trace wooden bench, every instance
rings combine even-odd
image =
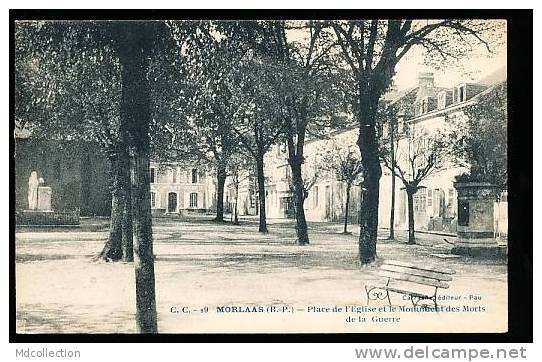
[[[439,289],[445,289],[449,288],[448,282],[452,280],[451,275],[455,274],[455,271],[447,269],[429,266],[421,264],[417,265],[406,262],[391,260],[386,260],[381,266],[378,274],[388,279],[385,284],[377,285],[365,285],[365,290],[367,294],[367,306],[371,300],[382,300],[387,299],[391,307],[390,292],[408,295],[413,305],[416,306],[423,301],[432,301],[435,307],[437,307],[437,293]]]

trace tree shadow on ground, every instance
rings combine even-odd
[[[61,304],[25,304],[18,307],[16,328],[18,332],[24,331],[24,333],[118,333],[122,332],[135,333],[133,313],[121,309],[115,310],[99,311],[100,306],[90,305],[81,305],[73,306]]]

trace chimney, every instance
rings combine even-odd
[[[419,100],[427,97],[428,96],[435,96],[434,81],[434,74],[431,72],[420,72],[418,75],[418,84],[419,88],[417,98]]]
[[[434,76],[432,72],[420,72],[418,75],[418,83],[420,87],[434,87]]]

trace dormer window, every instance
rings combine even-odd
[[[287,149],[287,145],[285,143],[281,143],[277,145],[277,156],[281,156],[282,154],[286,153]]]
[[[426,97],[420,100],[419,109],[419,114],[425,114],[433,110],[434,108],[434,100],[432,103],[430,97]]]
[[[460,103],[466,101],[466,84],[462,84],[454,88],[454,103]]]
[[[466,97],[466,93],[465,88],[466,88],[465,86],[461,86],[460,88],[459,86],[459,102],[461,102],[465,101]]]
[[[398,121],[397,132],[398,134],[402,134],[405,133],[406,129],[405,124],[405,119],[404,117],[400,117]]]
[[[447,92],[445,91],[440,91],[438,95],[438,105],[437,103],[438,109],[444,109],[446,106],[446,98]]]

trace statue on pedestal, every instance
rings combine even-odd
[[[28,181],[28,208],[31,210],[36,210],[38,205],[38,190],[39,182],[36,171],[32,171]]]

